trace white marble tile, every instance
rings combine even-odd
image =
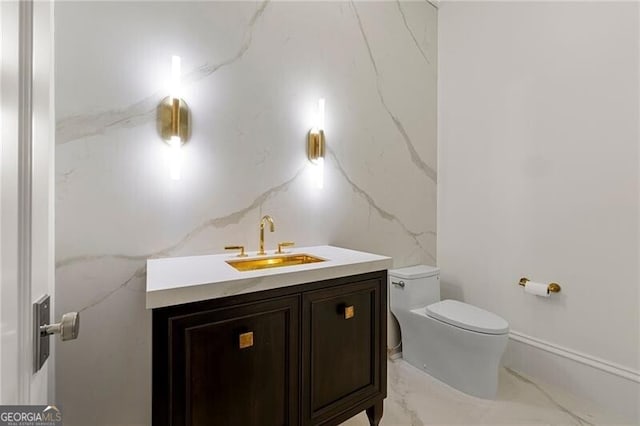
[[[388,396],[384,404],[384,414],[380,425],[387,426],[461,425],[483,424],[492,425],[569,425],[622,424],[618,417],[595,406],[589,401],[582,400],[559,389],[541,385],[511,370],[501,369],[498,394],[496,400],[486,400],[470,396],[456,390],[413,367],[401,359],[388,362]],[[363,413],[343,423],[343,426],[369,426],[367,416]]]

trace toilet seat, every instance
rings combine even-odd
[[[461,302],[453,300],[445,300],[426,306],[425,310],[428,316],[456,327],[471,331],[487,334],[499,335],[508,333],[509,327],[507,321],[497,315],[477,307]]]

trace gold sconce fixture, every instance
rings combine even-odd
[[[318,159],[323,159],[325,154],[325,142],[324,131],[321,129],[311,129],[308,134],[308,156],[309,160],[313,163],[317,163]]]
[[[181,60],[179,56],[172,56],[172,77],[171,81],[170,94],[161,101],[157,109],[157,119],[158,131],[165,142],[169,145],[171,150],[169,159],[170,167],[170,172],[172,180],[179,180],[181,176],[182,160],[182,152],[181,148],[188,140],[190,136],[190,111],[185,101],[181,99],[180,86]]]
[[[316,184],[319,189],[323,188],[324,174],[325,141],[324,126],[325,128],[325,98],[320,98],[318,104],[318,111],[315,125],[310,130],[307,137],[307,153],[309,161],[315,166],[315,178]]]

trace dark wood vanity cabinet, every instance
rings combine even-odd
[[[365,409],[372,424],[378,424],[382,413],[382,401],[386,396],[386,271],[371,273],[158,309],[153,310],[153,425],[271,426],[320,425],[337,425]]]
[[[303,355],[302,384],[308,393],[303,400],[304,425],[322,424],[336,412],[346,408],[363,399],[374,396],[380,391],[381,377],[381,361],[385,359],[379,349],[381,345],[381,319],[384,315],[380,312],[382,289],[377,279],[373,279],[342,286],[307,292],[302,295],[302,325],[302,351]]]
[[[262,424],[285,425],[297,418],[298,372],[298,299],[293,296],[251,304],[185,313],[168,318],[166,325],[168,358],[164,360],[169,381],[164,383],[170,389],[167,415],[171,422],[158,419],[157,424],[188,425],[227,425],[230,418],[238,425]]]

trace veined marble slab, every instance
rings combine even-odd
[[[275,219],[276,233],[267,235],[270,242],[292,238],[302,247],[329,244],[393,256],[395,267],[436,263],[437,141],[437,11],[426,1],[349,2],[211,1],[169,1],[155,2],[55,2],[56,123],[56,315],[81,310],[84,330],[101,330],[105,321],[113,324],[109,333],[84,333],[82,338],[56,348],[56,399],[65,409],[65,426],[151,425],[151,314],[147,307],[147,259],[219,253],[225,244],[256,244],[260,218],[267,213]],[[183,149],[182,180],[172,181],[169,172],[170,147],[157,136],[155,106],[168,92],[172,55],[182,56],[182,96],[193,112],[192,136]],[[314,123],[319,98],[326,98],[325,132],[327,139],[323,189],[316,188],[317,168],[306,159],[306,135]],[[389,314],[388,341],[392,348],[399,340],[395,320]],[[196,279],[189,291],[206,293],[206,286]],[[252,283],[229,284],[228,294]],[[336,275],[355,271],[354,266],[337,269]],[[279,269],[279,279],[291,277]],[[112,351],[113,347],[127,347],[127,351]]]
[[[374,254],[337,247],[325,245],[288,250],[292,254],[309,254],[326,260],[322,262],[250,271],[238,271],[225,261],[239,259],[235,254],[227,254],[151,259],[147,260],[146,309],[150,309],[283,287],[387,269],[392,266],[392,258]],[[241,259],[261,258],[251,251],[248,257]]]

